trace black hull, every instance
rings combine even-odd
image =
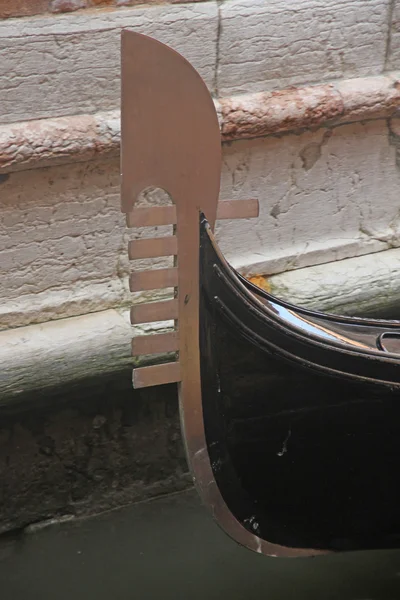
[[[206,221],[202,218],[200,236],[200,353],[202,404],[206,445],[213,476],[227,509],[248,532],[271,544],[299,550],[309,549],[332,551],[400,547],[400,513],[398,485],[398,472],[400,464],[400,364],[399,323],[330,316],[301,309],[275,299],[245,281],[227,265],[214,242]]]

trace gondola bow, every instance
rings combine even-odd
[[[332,316],[297,307],[276,298],[250,283],[227,263],[212,235],[216,218],[248,218],[258,216],[257,200],[219,202],[222,141],[213,100],[200,76],[182,56],[154,39],[127,30],[122,33],[122,206],[129,227],[174,225],[173,235],[162,238],[132,240],[129,247],[130,259],[175,256],[172,267],[131,272],[131,291],[173,288],[173,298],[133,306],[131,315],[133,324],[173,320],[174,330],[133,338],[133,355],[173,356],[173,360],[134,368],[134,387],[178,383],[182,429],[189,463],[197,489],[218,523],[234,540],[259,553],[278,556],[308,556],[346,550],[400,546],[400,516],[398,487],[400,394],[400,322]],[[164,189],[172,200],[168,206],[138,206],[140,193],[151,186]]]

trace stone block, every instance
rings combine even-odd
[[[120,36],[122,28],[128,28],[154,37],[176,49],[192,63],[209,86],[213,87],[216,57],[217,15],[216,2],[179,5],[166,5],[149,7],[136,7],[105,11],[86,11],[62,15],[0,21],[0,96],[1,100],[0,123],[5,123],[56,116],[87,113],[118,108],[120,103]]]
[[[259,197],[261,214],[257,220],[218,223],[217,232],[222,250],[233,264],[250,274],[269,274],[400,246],[400,224],[398,208],[399,170],[396,160],[396,149],[386,121],[371,121],[298,134],[236,142],[225,146],[222,185],[223,194],[234,198]]]
[[[218,91],[221,96],[278,89],[294,85],[325,81],[337,78],[372,75],[381,73],[384,67],[388,26],[389,0],[340,0],[290,0],[286,2],[279,0],[231,0],[221,5],[221,30],[219,42],[218,71],[217,75]]]

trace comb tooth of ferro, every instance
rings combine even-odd
[[[171,383],[175,383],[181,381],[181,371],[179,362],[171,362],[167,363],[137,368],[133,370],[133,375],[132,380],[135,388],[140,388]]]
[[[163,321],[176,320],[178,317],[178,300],[176,299],[146,303],[138,304],[132,307],[131,308],[130,316],[131,324],[135,325],[139,324],[148,323],[159,321]]]
[[[176,208],[174,204],[169,206],[142,207],[133,209],[127,216],[127,227],[150,227],[166,225],[174,225],[177,221]],[[259,204],[257,199],[247,199],[245,200],[227,200],[219,202],[217,210],[217,219],[226,220],[240,219],[257,217],[259,213]]]
[[[179,347],[179,340],[178,331],[173,331],[171,332],[137,336],[132,339],[132,356],[157,354],[178,351]]]

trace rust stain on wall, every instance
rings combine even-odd
[[[271,291],[271,286],[269,281],[268,280],[267,276],[261,275],[255,275],[247,278],[249,281],[258,287],[268,292],[269,294]]]

